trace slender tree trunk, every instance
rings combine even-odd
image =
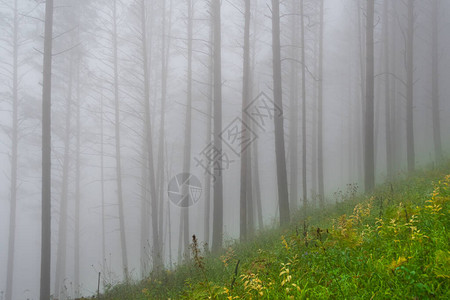
[[[408,26],[406,36],[406,74],[407,78],[406,83],[406,127],[407,149],[407,158],[408,172],[413,172],[415,169],[415,157],[414,134],[413,107],[413,89],[414,81],[413,83],[414,63],[414,18],[414,0],[408,0],[407,5],[408,15],[407,20]]]
[[[150,235],[149,229],[150,225],[149,217],[150,213],[150,193],[148,192],[149,188],[149,172],[148,168],[150,163],[148,156],[149,152],[148,148],[149,144],[147,140],[147,121],[145,116],[142,125],[143,138],[141,176],[141,227],[140,250],[140,259],[141,275],[143,279],[148,275],[150,271],[149,267],[150,263],[150,243],[149,239]],[[145,94],[145,87],[148,83],[145,81],[150,80],[148,72],[151,65],[151,47],[147,50],[147,42],[141,40],[142,55],[146,55],[147,59],[146,66],[143,65],[144,73],[143,79],[144,90],[143,109],[145,113],[148,100]],[[142,0],[140,5],[141,37],[147,39],[147,29],[148,23],[146,1]],[[150,7],[152,7],[153,1],[150,1]],[[151,32],[149,44],[151,45]],[[152,21],[149,28],[152,28]]]
[[[325,196],[324,191],[324,178],[323,145],[323,38],[324,16],[324,0],[320,0],[320,7],[319,38],[319,47],[318,78],[319,76],[318,85],[318,146],[317,162],[318,172],[318,181],[319,203],[320,207],[323,208]]]
[[[119,210],[120,237],[122,254],[122,269],[125,280],[128,281],[128,268],[126,236],[125,232],[124,211],[123,199],[122,178],[121,155],[120,123],[119,94],[119,85],[118,62],[117,22],[117,0],[113,0],[113,34],[112,38],[113,44],[114,76],[114,89],[115,111],[115,147],[117,191]]]
[[[80,278],[80,212],[81,198],[80,194],[81,190],[80,184],[81,184],[80,180],[81,174],[80,167],[81,161],[80,157],[81,153],[81,143],[80,139],[81,133],[81,99],[80,95],[81,91],[80,86],[80,66],[77,66],[76,84],[77,94],[76,117],[76,158],[75,191],[75,223],[74,252],[74,277],[75,297],[80,297],[80,286],[79,282]]]
[[[45,22],[44,45],[43,72],[42,116],[42,206],[41,259],[40,292],[40,300],[46,300],[50,299],[50,278],[51,256],[51,90],[52,68],[53,14],[53,0],[47,0],[45,3]]]
[[[252,162],[251,164],[252,156],[251,149],[245,149],[246,155],[247,155],[245,165],[246,163],[246,189],[247,211],[247,216],[248,220],[247,225],[247,233],[248,237],[252,237],[254,233],[255,226],[255,222],[254,218],[255,214],[254,207],[254,200],[252,184]],[[250,0],[247,14],[246,18],[248,19],[247,38],[247,43],[248,51],[247,49],[246,79],[242,81],[247,83],[246,102],[246,107],[251,99],[252,90],[251,86],[250,65],[250,41],[251,11]],[[248,116],[245,113],[242,118],[248,126],[250,122]]]
[[[144,278],[149,275],[149,252],[148,248],[149,242],[149,231],[150,225],[148,217],[150,213],[149,206],[149,194],[147,190],[148,188],[148,156],[147,143],[145,137],[146,127],[146,123],[144,119],[143,125],[143,129],[144,137],[143,141],[141,158],[142,162],[141,169],[141,190],[140,188],[141,201],[140,218],[141,216],[140,245],[140,259],[141,277]]]
[[[145,137],[147,145],[146,149],[148,152],[147,156],[148,170],[148,175],[151,204],[152,237],[152,248],[153,271],[159,271],[163,264],[161,254],[159,251],[160,243],[158,225],[158,205],[156,181],[155,176],[153,152],[152,126],[150,108],[150,83],[149,60],[148,53],[146,11],[146,1],[142,0],[141,5],[141,36],[143,64],[144,101],[145,119],[146,128]]]
[[[360,13],[365,7],[359,7],[367,3],[363,1],[356,0],[357,10],[357,14],[358,24],[357,29],[359,45],[358,49],[359,53],[360,87],[360,104],[361,114],[359,119],[361,130],[359,131],[358,138],[359,140],[358,145],[362,151],[358,151],[359,170],[362,178],[364,176],[365,152],[365,123],[366,103],[365,99],[366,95],[365,68],[365,49],[364,36],[362,32],[363,27],[362,20],[364,16]]]
[[[193,4],[192,0],[187,0],[188,21],[187,30],[187,99],[185,123],[185,130],[184,135],[185,139],[184,144],[183,173],[190,174],[191,166],[191,154],[192,108],[192,52],[193,30]],[[189,230],[189,203],[187,206],[182,208],[183,222],[183,241],[184,255],[187,259],[189,256],[189,245],[190,241]],[[186,190],[182,191],[184,196],[189,192],[186,185],[182,185]]]
[[[222,85],[221,62],[221,0],[212,0],[212,11],[214,23],[214,41],[213,45],[214,53],[214,147],[216,151],[222,155],[222,141],[219,135],[222,130]],[[223,234],[223,187],[222,166],[222,162],[220,159],[215,162],[214,173],[214,196],[213,219],[213,227],[212,250],[215,254],[222,250]]]
[[[100,132],[101,137],[100,146],[100,174],[101,178],[100,182],[101,186],[101,196],[102,216],[101,220],[102,232],[102,272],[105,276],[106,271],[106,239],[105,216],[106,218],[105,209],[105,187],[104,164],[104,106],[103,89],[101,93],[100,114],[100,126],[101,134]],[[105,277],[104,275],[103,277],[103,288],[106,284]]]
[[[307,202],[307,147],[306,124],[306,118],[307,114],[306,109],[306,75],[305,68],[306,70],[305,53],[305,44],[304,21],[304,1],[300,0],[301,32],[301,45],[302,81],[302,143],[302,178],[303,200],[303,213],[306,214]]]
[[[65,125],[64,146],[63,168],[62,181],[62,189],[60,207],[59,216],[58,237],[56,265],[55,280],[55,295],[58,299],[63,296],[60,291],[60,289],[66,275],[66,262],[67,230],[68,204],[69,175],[70,155],[70,141],[71,129],[72,107],[71,109],[72,99],[73,73],[72,57],[70,60],[68,85],[68,96],[66,100]]]
[[[298,71],[297,64],[293,63],[290,66],[290,98],[289,121],[289,154],[290,176],[289,197],[290,195],[290,207],[293,211],[297,210],[299,197],[298,192],[298,121],[299,117],[298,112]],[[298,59],[298,32],[297,15],[291,16],[292,22],[292,31],[291,29],[292,36],[291,38],[293,45],[291,54],[293,59]],[[298,10],[297,2],[299,1],[294,0],[292,8],[294,12]]]
[[[172,231],[171,216],[170,205],[167,205],[167,210],[166,227],[166,231],[168,235],[168,249],[167,247],[169,254],[168,252],[169,264],[169,269],[171,269],[173,265],[172,254]],[[166,161],[166,173],[169,168]],[[167,177],[170,175],[166,174],[166,176]],[[167,157],[167,152],[166,155]]]
[[[287,226],[290,222],[289,200],[287,186],[286,158],[285,155],[284,128],[282,90],[281,61],[280,46],[280,21],[279,0],[272,0],[272,40],[273,62],[273,93],[275,103],[281,111],[280,114],[275,114],[274,118],[275,134],[275,148],[277,173],[278,191],[278,198],[280,217],[280,224],[282,227]]]
[[[211,136],[213,135],[212,128],[213,101],[214,77],[214,54],[212,44],[213,46],[214,32],[214,21],[211,15],[209,22],[210,24],[209,40],[211,44],[209,48],[209,66],[208,75],[209,79],[206,111],[207,115],[206,132],[205,141],[205,145],[209,145],[211,142]],[[212,179],[211,172],[211,168],[209,164],[207,164],[205,172],[204,184],[205,210],[204,231],[205,239],[205,243],[208,244],[210,243],[210,230],[211,202],[211,183]]]
[[[11,178],[10,187],[10,211],[8,245],[8,254],[6,278],[6,283],[5,300],[12,300],[13,277],[15,250],[15,238],[16,216],[17,194],[17,182],[18,160],[18,133],[19,129],[18,110],[18,55],[19,45],[18,34],[19,20],[17,4],[18,6],[18,0],[14,0],[13,40],[13,61],[12,70],[13,74],[12,87],[12,132],[11,142],[12,146],[11,157],[11,167],[10,174]]]
[[[391,101],[390,80],[391,80],[389,75],[385,75],[385,115],[385,123],[386,153],[387,175],[387,179],[390,180],[392,179],[393,167],[392,143],[391,120]],[[383,16],[384,22],[383,26],[384,42],[384,65],[385,73],[390,74],[389,32],[389,19],[388,4],[388,0],[384,0],[383,7]]]
[[[158,172],[157,180],[157,184],[159,191],[159,198],[160,202],[159,207],[159,226],[158,224],[159,232],[160,246],[158,250],[161,256],[163,255],[163,246],[165,245],[162,241],[163,237],[164,211],[165,198],[164,196],[166,191],[165,188],[165,156],[164,154],[166,150],[164,137],[165,129],[165,116],[167,93],[167,84],[169,67],[171,26],[172,14],[172,0],[170,0],[169,5],[168,28],[166,33],[165,3],[164,7],[163,29],[163,37],[161,49],[161,59],[162,63],[161,74],[161,110],[160,127],[158,149],[158,164],[157,168]]]
[[[434,147],[435,153],[435,159],[436,163],[442,162],[442,153],[441,130],[440,118],[439,99],[439,35],[438,37],[439,31],[438,25],[439,15],[439,0],[433,0],[432,21],[432,106],[433,128]]]
[[[252,152],[250,160],[251,179],[253,189],[252,193],[252,197],[255,201],[256,211],[258,222],[258,229],[262,229],[264,227],[263,222],[262,203],[261,194],[259,173],[258,150],[258,143],[256,140],[250,147]],[[249,75],[250,89],[251,95],[249,95],[249,99],[253,99],[253,93],[255,73],[255,65],[256,55],[257,51],[256,46],[258,31],[258,18],[254,17],[253,27],[253,31],[250,49],[251,49],[252,53],[250,57],[250,64],[251,66]],[[255,17],[258,10],[258,4],[256,1],[253,7]],[[256,125],[253,121],[249,123],[253,131],[256,129]]]
[[[252,145],[253,170],[254,186],[254,197],[256,206],[258,222],[258,229],[262,230],[264,226],[263,221],[261,191],[259,173],[258,149],[258,146],[256,142]]]
[[[312,98],[314,101],[312,104],[312,136],[311,159],[312,163],[311,182],[311,189],[310,187],[312,198],[315,200],[311,203],[314,208],[318,206],[318,175],[318,168],[317,164],[318,156],[318,107],[318,81],[314,79],[313,84],[313,93]],[[319,45],[320,23],[315,33],[316,37],[314,40],[314,70],[315,74],[318,74],[318,61]],[[318,10],[319,22],[320,20],[320,4]]]
[[[375,167],[374,162],[374,42],[373,38],[374,26],[374,0],[368,0],[367,4],[366,27],[366,90],[365,137],[365,191],[370,193],[373,189],[375,184],[375,176],[374,171]]]
[[[240,241],[246,241],[248,233],[247,222],[247,214],[254,212],[248,211],[247,198],[247,191],[251,189],[251,181],[248,180],[248,175],[252,169],[248,169],[249,151],[246,151],[245,147],[245,143],[241,143],[240,185]],[[250,54],[249,50],[250,34],[250,8],[250,0],[245,0],[245,15],[244,36],[243,59],[243,72],[242,105],[241,114],[242,122],[242,131],[248,123],[246,112],[245,114],[245,109],[249,102],[250,88],[249,79],[250,63],[249,65]]]

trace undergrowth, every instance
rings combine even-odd
[[[305,214],[298,214],[289,229],[266,229],[247,243],[237,243],[225,249],[219,258],[202,249],[194,235],[191,249],[193,258],[173,271],[166,271],[135,284],[116,285],[107,290],[102,299],[330,299],[450,299],[450,238],[448,230],[450,225],[450,167],[418,172],[413,176],[380,186],[370,195],[357,195],[354,185],[349,186],[347,191],[338,193],[334,205],[321,209],[311,209]]]

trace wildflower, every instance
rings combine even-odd
[[[404,263],[408,261],[407,260],[405,257],[401,256],[396,260],[393,260],[389,266],[389,268],[393,271],[404,264]]]
[[[282,242],[282,243],[286,249],[287,250],[289,250],[289,246],[284,236],[284,235],[281,236]]]

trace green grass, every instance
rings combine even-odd
[[[171,271],[166,271],[135,284],[121,284],[108,288],[102,299],[291,299],[450,299],[450,238],[448,230],[450,225],[450,163],[438,169],[417,172],[406,179],[400,179],[378,187],[372,195],[357,195],[354,186],[349,186],[347,191],[335,193],[338,203],[321,210],[308,209],[306,220],[299,212],[289,229],[266,229],[247,243],[233,243],[218,257],[201,250],[196,241],[192,248],[192,260]]]

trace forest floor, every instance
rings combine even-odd
[[[424,299],[434,298],[450,299],[450,162],[438,168],[419,171],[408,177],[401,174],[391,183],[379,185],[371,195],[357,195],[355,186],[349,185],[348,190],[335,193],[336,203],[321,209],[309,209],[305,218],[299,212],[289,229],[266,229],[255,234],[251,241],[244,243],[230,241],[221,255],[215,256],[203,250],[197,241],[193,241],[191,259],[174,269],[155,274],[142,281],[108,286],[101,299],[278,299]]]

